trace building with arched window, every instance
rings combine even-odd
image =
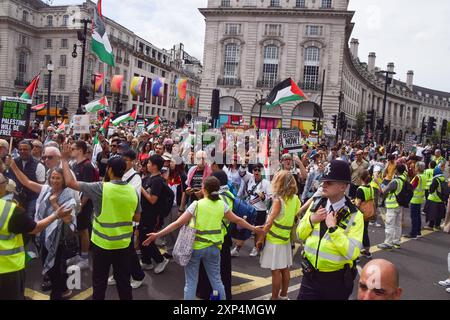
[[[209,116],[213,89],[219,89],[221,98],[232,97],[239,102],[241,112],[234,110],[233,116],[241,115],[243,123],[259,125],[259,105],[255,99],[257,95],[267,95],[276,84],[289,77],[295,80],[308,98],[308,102],[289,102],[271,110],[262,109],[261,128],[298,127],[306,134],[312,129],[312,119],[320,117],[324,126],[324,132],[332,137],[336,134],[332,124],[333,115],[338,114],[340,97],[342,92],[341,110],[347,114],[348,127],[345,131],[346,138],[354,138],[356,134],[357,115],[374,109],[377,119],[382,117],[384,89],[384,78],[376,73],[376,53],[370,53],[366,63],[358,55],[358,40],[351,38],[354,12],[348,10],[349,0],[298,0],[294,1],[280,0],[208,0],[208,7],[200,9],[206,20],[206,32],[204,44],[204,63],[200,99],[200,115]],[[418,133],[423,118],[436,117],[439,128],[443,119],[450,119],[450,93],[442,92],[415,86],[412,81],[414,72],[410,71],[406,76],[407,81],[403,82],[393,79],[388,88],[386,111],[386,128],[392,140],[402,140],[407,133]],[[228,114],[221,104],[221,113]],[[387,67],[394,71],[394,63]],[[323,89],[323,101],[321,95]]]

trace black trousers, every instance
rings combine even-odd
[[[303,277],[299,294],[297,300],[348,300],[353,290],[353,281],[350,283],[344,280],[344,271],[339,271],[330,273],[322,272],[305,273]],[[352,278],[354,279],[357,274]]]
[[[164,257],[163,257],[155,243],[156,242],[152,242],[149,246],[142,246],[141,244],[141,259],[143,263],[147,264],[151,264],[152,258],[156,263],[160,263],[164,261]],[[142,244],[147,238],[147,234],[150,233],[155,232],[155,226],[143,226],[139,225],[139,243]]]
[[[231,238],[229,234],[227,234],[224,239],[221,252],[221,263],[220,267],[221,277],[225,290],[226,296],[226,300],[232,300],[232,275],[231,252],[232,242]],[[197,296],[201,299],[205,300],[209,300],[212,293],[212,288],[209,281],[206,271],[204,268],[203,263],[200,263],[199,275],[199,279],[197,287]]]
[[[117,288],[120,300],[132,300],[132,289],[130,283],[130,252],[129,247],[117,250],[106,250],[99,247],[92,243],[93,273],[92,272],[93,293],[93,300],[105,300],[105,296],[110,268],[112,264],[114,278],[117,284]]]
[[[363,239],[363,247],[366,248],[370,248],[370,240],[368,231],[369,223],[370,222],[366,221],[364,222]]]
[[[65,260],[61,256],[62,252],[60,246],[56,252],[55,260],[54,265],[46,274],[50,281],[52,285],[52,289],[50,295],[50,300],[62,300],[63,293],[67,291],[67,281],[68,277],[67,272],[67,265]],[[44,262],[48,254],[48,252],[43,244],[42,249],[42,254],[43,260]]]
[[[0,274],[0,300],[25,300],[24,294],[25,286],[25,269],[18,271],[4,274]]]
[[[130,255],[130,270],[131,276],[134,280],[138,281],[142,281],[145,277],[145,274],[142,269],[140,264],[139,259],[134,246],[134,231],[133,233],[129,247]]]

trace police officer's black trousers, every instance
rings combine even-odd
[[[25,269],[18,271],[4,274],[0,274],[0,300],[25,300],[24,294],[25,286]]]
[[[350,284],[347,280],[347,286],[345,285],[346,281],[344,281],[344,270],[340,271],[328,273],[322,272],[305,273],[303,277],[299,294],[297,300],[348,300],[353,290],[353,280]]]
[[[112,264],[114,279],[115,279],[120,300],[132,300],[132,289],[130,283],[130,249],[128,248],[116,250],[105,250],[93,244],[92,245],[93,269],[92,277],[93,287],[93,300],[104,300],[107,287],[107,283],[111,266]]]

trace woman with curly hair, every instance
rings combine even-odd
[[[260,258],[261,267],[272,271],[272,300],[288,300],[287,292],[289,287],[290,277],[289,268],[293,265],[293,260],[291,244],[291,232],[295,224],[295,220],[301,209],[301,203],[297,195],[298,190],[294,176],[289,172],[284,170],[278,172],[275,176],[272,182],[273,205],[263,230],[267,233],[265,246]]]

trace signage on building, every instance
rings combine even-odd
[[[90,119],[89,115],[74,115],[72,119],[73,125],[73,133],[76,134],[89,134],[90,132]]]
[[[281,139],[283,148],[288,150],[290,152],[297,152],[302,150],[301,135],[299,130],[297,129],[294,129],[290,130],[285,130],[281,131]]]
[[[18,98],[10,97],[1,97],[0,108],[0,136],[9,137],[20,138],[24,138],[28,131],[30,122],[30,118],[31,106],[30,101]]]

